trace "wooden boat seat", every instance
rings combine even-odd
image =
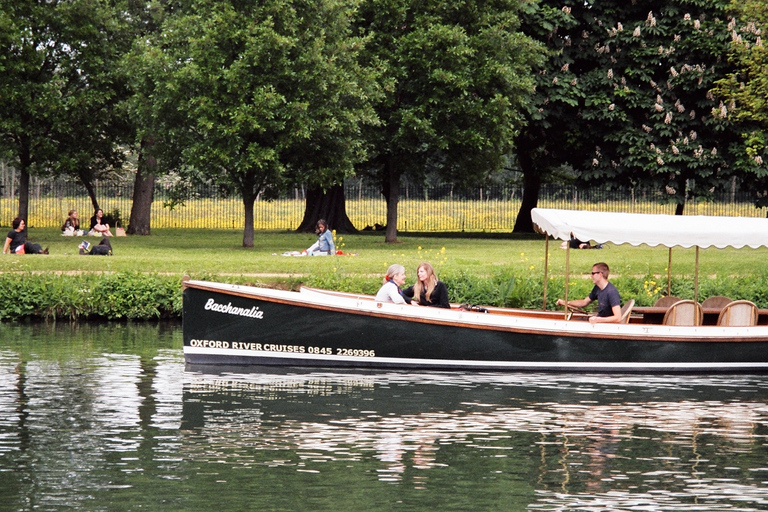
[[[717,323],[718,326],[752,326],[757,325],[758,313],[758,308],[754,303],[744,300],[737,300],[729,303],[723,308],[719,315]]]
[[[702,308],[722,309],[733,300],[725,296],[713,296],[706,299],[702,302]]]
[[[691,300],[680,300],[669,307],[665,314],[662,322],[664,325],[687,326],[697,326],[702,324],[703,314],[702,307],[698,302]]]
[[[621,322],[619,323],[625,324],[629,323],[629,320],[631,313],[633,306],[634,308],[635,300],[631,299],[622,306],[621,311]]]
[[[681,300],[680,298],[673,296],[666,296],[662,297],[655,302],[654,307],[668,307],[677,302]]]

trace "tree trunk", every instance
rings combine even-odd
[[[18,217],[25,220],[25,222],[28,226],[29,221],[28,217],[30,182],[30,176],[28,167],[22,165],[19,174],[19,185],[18,190],[19,194],[18,207]]]
[[[141,148],[138,161],[138,168],[134,183],[133,198],[128,227],[126,231],[127,234],[146,235],[150,235],[151,213],[151,208],[153,200],[155,179],[156,159],[149,152],[154,143],[152,138],[141,140]]]
[[[534,233],[533,223],[531,217],[531,210],[537,206],[541,187],[541,178],[539,173],[535,167],[529,153],[525,151],[521,151],[518,155],[518,159],[523,175],[523,192],[521,205],[513,229],[513,233]]]
[[[92,203],[94,213],[100,208],[93,185],[88,177],[79,172],[78,176],[82,184],[83,184]]]
[[[387,202],[387,221],[385,237],[385,243],[397,243],[397,231],[398,209],[400,186],[400,173],[388,162],[386,166],[382,193],[385,197]]]
[[[29,148],[29,140],[25,137],[19,156],[20,169],[19,170],[19,182],[18,191],[19,195],[18,206],[18,217],[25,220],[26,227],[24,231],[26,235],[29,222],[28,216],[29,208],[30,175],[29,171],[32,165],[32,160]]]
[[[686,203],[679,203],[676,205],[675,214],[676,215],[683,215],[685,204]]]
[[[254,207],[256,196],[253,191],[243,191],[243,201],[245,213],[245,221],[243,237],[243,247],[250,248],[254,247]]]
[[[150,235],[151,213],[151,208],[153,200],[155,179],[154,174],[146,173],[139,167],[135,178],[132,205],[130,214],[128,227],[126,231],[127,234],[146,235]]]
[[[296,232],[314,232],[318,219],[324,219],[328,222],[330,229],[342,234],[358,233],[358,231],[352,223],[346,213],[345,193],[343,185],[335,185],[324,191],[321,187],[307,189],[304,217]]]

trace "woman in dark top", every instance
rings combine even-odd
[[[13,220],[12,225],[13,229],[8,233],[3,250],[3,254],[9,252],[12,254],[48,254],[48,247],[44,251],[39,244],[27,242],[25,237],[24,230],[26,225],[24,219],[18,217]]]
[[[411,302],[416,296],[419,305],[446,308],[450,308],[447,288],[443,282],[439,281],[431,264],[424,262],[419,265],[417,272],[417,282],[412,286],[402,291],[402,295],[405,297],[406,301]]]
[[[110,230],[109,224],[103,223],[103,218],[104,214],[102,209],[97,209],[94,215],[91,219],[90,224],[90,229],[89,234],[94,235],[113,236]]]

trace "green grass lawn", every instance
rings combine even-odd
[[[418,263],[425,260],[433,263],[441,275],[463,273],[476,276],[491,276],[502,271],[542,276],[546,241],[540,236],[400,234],[398,244],[385,244],[383,232],[341,236],[342,251],[354,255],[327,257],[284,257],[283,252],[305,249],[315,241],[315,235],[289,232],[256,232],[254,248],[242,248],[242,232],[233,230],[157,229],[149,236],[112,237],[114,254],[111,258],[78,255],[78,244],[84,239],[96,244],[100,239],[95,237],[62,237],[57,229],[33,229],[28,239],[50,248],[50,255],[2,255],[0,271],[69,272],[87,272],[106,271],[167,273],[196,277],[214,275],[240,276],[289,275],[298,277],[333,271],[351,276],[380,276],[392,262],[404,264],[413,279]],[[613,277],[654,275],[666,278],[669,254],[667,248],[608,244],[603,250],[570,250],[571,277],[586,276],[593,262],[606,261],[611,268]],[[701,279],[735,276],[763,276],[768,249],[701,249],[699,259]],[[674,248],[672,269],[673,277],[684,279],[693,278],[696,249]],[[564,274],[566,251],[559,248],[560,241],[549,241],[550,273],[555,276]]]
[[[343,256],[309,257],[282,256],[284,252],[305,250],[317,239],[314,235],[289,232],[256,232],[254,248],[242,248],[242,231],[227,230],[155,229],[150,236],[113,237],[114,256],[79,256],[78,247],[83,238],[97,244],[99,237],[62,237],[56,228],[31,230],[30,241],[49,247],[50,255],[3,255],[0,259],[0,318],[18,318],[29,316],[52,318],[103,317],[108,318],[148,318],[180,314],[181,279],[184,274],[196,279],[297,289],[300,284],[357,293],[375,293],[389,264],[400,263],[407,268],[407,284],[413,284],[419,262],[430,261],[447,285],[452,302],[517,307],[541,307],[544,294],[545,239],[541,236],[434,234],[401,234],[399,244],[385,244],[382,232],[337,237]],[[752,301],[764,308],[768,306],[768,275],[765,264],[768,249],[709,249],[700,251],[698,293],[694,288],[695,249],[673,249],[671,293],[677,297],[703,299],[716,294]],[[610,278],[626,300],[634,298],[638,305],[651,305],[667,291],[668,249],[661,248],[606,245],[602,250],[570,250],[569,297],[586,297],[592,285],[589,273],[594,262],[606,261],[612,269]],[[549,241],[549,278],[546,284],[547,309],[556,309],[555,300],[565,295],[566,250],[560,249],[560,241]]]

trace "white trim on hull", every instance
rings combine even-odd
[[[768,362],[697,362],[693,363],[605,362],[567,362],[489,361],[379,357],[373,358],[346,356],[331,356],[319,354],[265,353],[249,355],[239,350],[190,347],[184,346],[184,353],[193,364],[232,364],[227,361],[237,360],[250,361],[242,364],[265,365],[366,368],[405,368],[434,370],[439,369],[451,369],[545,371],[564,371],[569,370],[583,372],[612,371],[619,372],[636,372],[651,371],[655,373],[695,373],[708,372],[729,373],[764,372],[768,371]],[[221,362],[194,363],[199,359]]]

